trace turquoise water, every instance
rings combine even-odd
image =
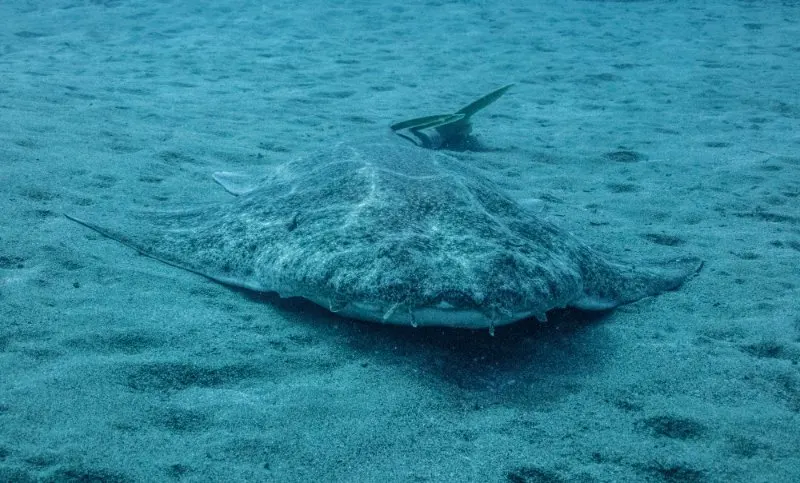
[[[789,2],[564,1],[560,2],[275,2],[11,1],[0,6],[0,481],[787,481],[800,480],[800,278],[800,137],[800,4]],[[218,170],[261,174],[284,162],[339,142],[393,138],[389,126],[404,119],[450,112],[509,82],[515,86],[474,118],[473,136],[483,149],[452,153],[498,185],[515,202],[610,254],[638,261],[690,254],[704,259],[704,270],[680,289],[599,314],[567,310],[488,331],[388,326],[346,319],[305,301],[230,288],[147,257],[72,223],[63,213],[103,212],[109,215],[231,199],[211,178]]]

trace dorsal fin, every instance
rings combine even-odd
[[[213,179],[227,191],[232,194],[237,196],[246,194],[252,191],[257,187],[258,181],[251,176],[239,173],[221,171],[213,173]]]

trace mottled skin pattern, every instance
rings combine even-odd
[[[606,309],[678,287],[701,267],[698,259],[686,258],[638,267],[608,259],[552,224],[530,213],[504,194],[501,189],[458,160],[447,155],[410,146],[387,144],[341,145],[276,167],[251,190],[227,202],[184,211],[142,213],[117,220],[104,215],[98,223],[76,220],[147,255],[233,285],[290,296],[302,296],[337,312],[363,319],[408,324],[491,327],[534,315],[541,317],[550,309],[569,306],[591,309]],[[472,318],[459,323],[460,314],[472,313]],[[438,317],[446,312],[456,317]]]

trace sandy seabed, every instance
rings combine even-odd
[[[410,482],[704,481],[800,482],[800,83],[800,2],[776,1],[370,2],[9,0],[0,8],[0,481],[387,481]],[[62,214],[113,207],[116,211],[226,199],[209,175],[217,170],[259,170],[338,141],[385,135],[390,121],[451,110],[510,81],[517,85],[476,119],[476,132],[491,151],[462,154],[522,203],[598,247],[636,260],[690,252],[706,261],[704,270],[681,289],[598,315],[568,311],[551,314],[549,323],[524,322],[489,333],[382,326],[339,318],[306,302],[238,291],[148,258],[69,221]]]

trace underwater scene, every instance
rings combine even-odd
[[[800,2],[622,0],[496,1],[345,1],[6,0],[0,11],[0,482],[630,482],[800,482],[800,36]]]

